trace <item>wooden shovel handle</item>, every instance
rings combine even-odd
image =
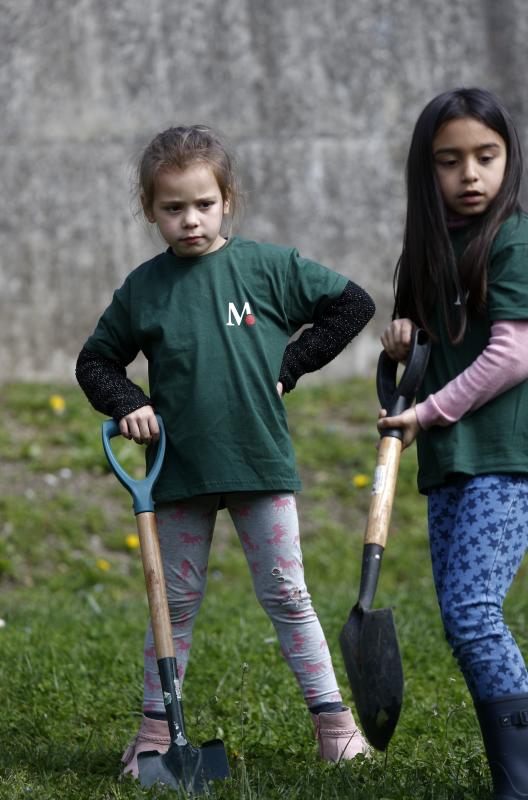
[[[364,544],[376,544],[385,548],[388,534],[397,479],[402,443],[398,438],[388,436],[380,439],[369,513],[365,535]]]
[[[136,515],[136,519],[139,538],[152,627],[157,659],[168,658],[174,658],[174,651],[165,582],[158,537],[155,514],[151,512],[144,512]]]

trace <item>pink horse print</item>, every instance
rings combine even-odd
[[[275,511],[282,511],[280,510],[286,511],[290,507],[291,503],[290,498],[286,497],[274,496],[272,498]]]
[[[308,641],[308,637],[304,637],[299,632],[295,632],[292,637],[294,643],[293,647],[289,649],[288,654],[297,653],[301,653],[304,649],[304,644]]]
[[[303,665],[306,671],[311,674],[319,674],[323,672],[327,669],[328,665],[327,661],[321,661],[313,663],[308,661],[304,661]]]
[[[201,543],[204,539],[204,537],[198,534],[193,534],[186,532],[180,532],[180,539],[182,543],[191,545]]]
[[[297,559],[287,560],[278,555],[276,560],[279,567],[283,570],[293,569],[301,566]]]
[[[190,573],[192,566],[191,562],[186,559],[181,562],[181,567],[180,567],[182,579],[187,580],[188,577]]]
[[[250,536],[246,531],[242,532],[240,537],[247,550],[252,552],[254,551],[258,551],[260,548],[258,544],[253,542]]]
[[[238,516],[245,518],[249,517],[251,514],[251,508],[248,506],[243,506],[241,507],[234,507],[231,509],[232,513],[237,515]]]
[[[287,535],[287,531],[284,526],[278,523],[274,525],[273,524],[272,529],[274,533],[274,536],[265,540],[270,544],[280,545],[282,539]]]

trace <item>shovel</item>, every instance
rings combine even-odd
[[[106,420],[102,426],[103,446],[110,465],[117,478],[132,495],[138,531],[159,672],[171,742],[168,751],[162,755],[155,751],[142,753],[138,756],[139,776],[142,786],[149,787],[158,782],[175,789],[185,789],[190,795],[209,794],[209,782],[214,779],[227,779],[230,774],[224,743],[217,739],[205,743],[200,747],[195,747],[187,740],[178,671],[174,650],[165,584],[152,497],[152,489],[159,475],[165,453],[165,433],[161,418],[157,415],[160,437],[154,462],[148,475],[142,480],[132,479],[123,469],[114,455],[110,445],[110,439],[121,434],[114,420]]]
[[[341,632],[339,639],[345,665],[356,708],[366,736],[370,743],[379,750],[386,749],[397,724],[403,699],[403,670],[392,610],[388,608],[372,610],[373,603],[388,533],[402,445],[402,432],[398,429],[385,429],[381,434],[364,542],[359,594],[359,598]],[[379,401],[389,416],[395,416],[411,406],[424,374],[429,357],[430,343],[426,333],[418,328],[414,334],[405,370],[398,385],[395,380],[399,362],[394,361],[383,351],[379,358],[377,372],[377,389]]]

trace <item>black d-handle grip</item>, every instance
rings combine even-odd
[[[396,377],[399,362],[390,358],[386,352],[382,351],[378,361],[376,382],[378,397],[381,407],[386,409],[388,416],[396,416],[411,406],[417,392],[423,379],[430,354],[431,344],[429,337],[423,329],[417,328],[413,334],[410,350],[407,360],[405,369],[397,386]],[[403,438],[402,429],[388,428],[380,432],[382,437],[391,436],[399,439]]]

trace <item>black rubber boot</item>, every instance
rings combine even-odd
[[[495,800],[528,800],[528,694],[518,694],[479,702],[475,704],[493,782]]]

